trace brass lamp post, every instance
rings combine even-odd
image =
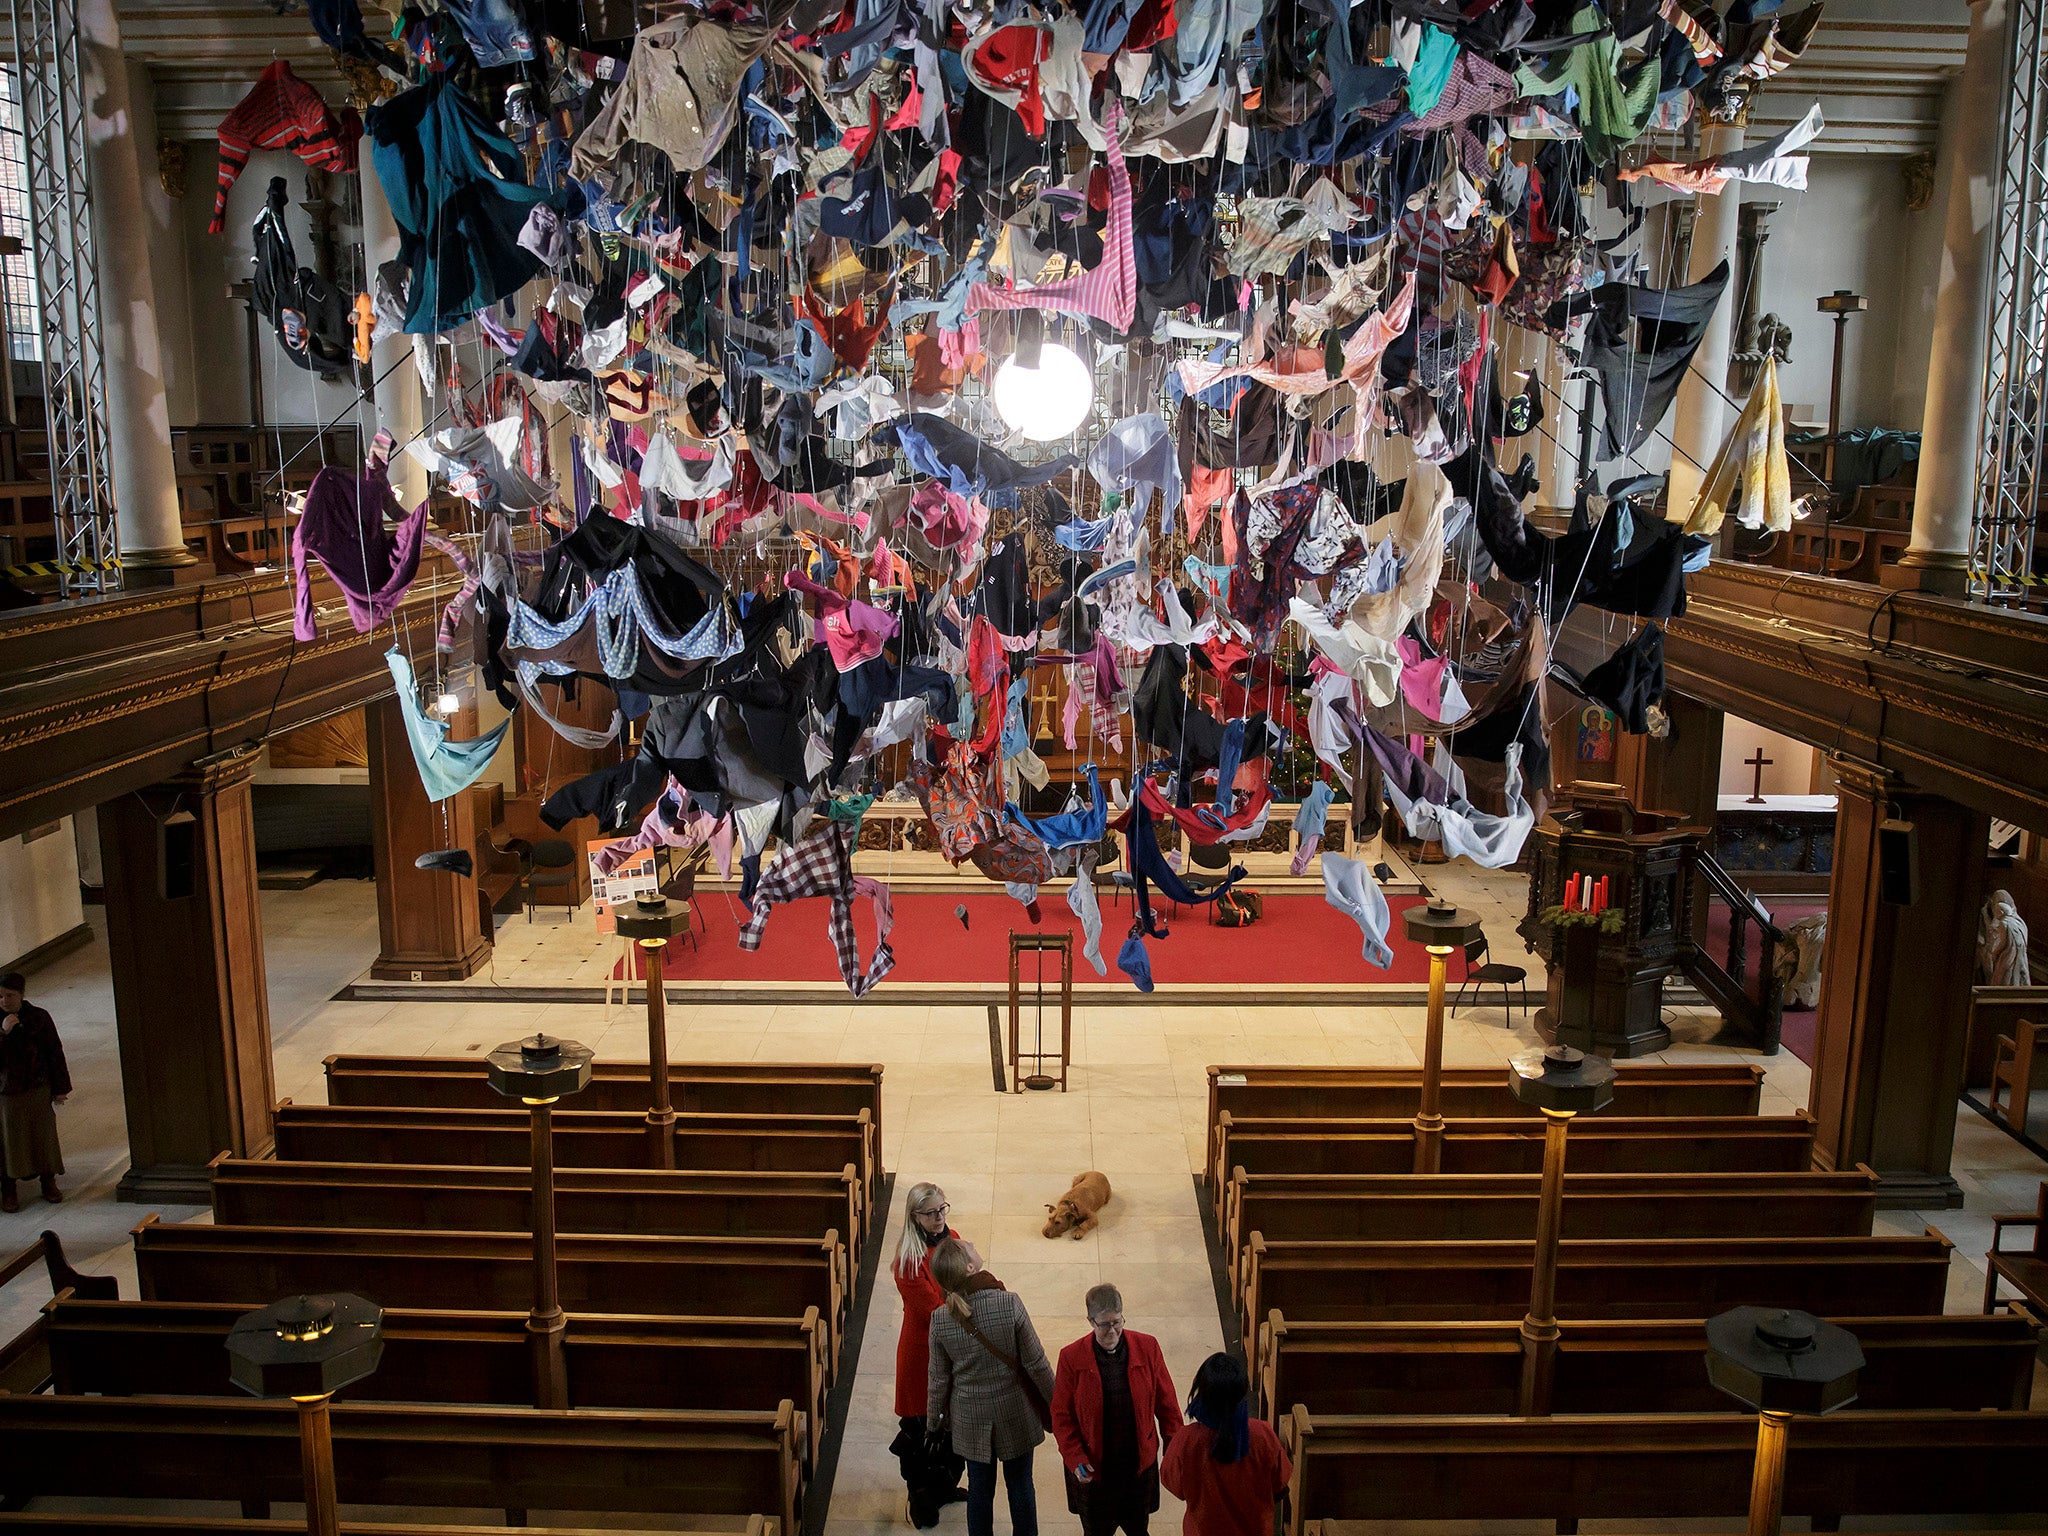
[[[557,1099],[579,1092],[590,1082],[593,1051],[578,1043],[538,1034],[532,1038],[504,1043],[489,1054],[485,1062],[491,1086],[503,1096],[518,1098],[529,1107],[531,1133],[534,1302],[526,1327],[534,1346],[535,1406],[543,1408],[568,1408],[563,1337],[567,1321],[558,1300],[551,1113]]]
[[[1707,1373],[1713,1385],[1760,1413],[1748,1522],[1748,1536],[1779,1536],[1790,1420],[1794,1414],[1824,1415],[1855,1401],[1864,1356],[1855,1337],[1846,1330],[1802,1312],[1738,1306],[1707,1321]]]
[[[1428,1005],[1420,1103],[1413,1121],[1415,1142],[1414,1171],[1422,1174],[1440,1171],[1444,1122],[1440,1107],[1447,960],[1452,953],[1481,935],[1480,919],[1441,898],[1432,897],[1423,905],[1406,909],[1402,915],[1407,939],[1425,946],[1430,958]]]
[[[647,1117],[658,1166],[667,1170],[675,1167],[674,1110],[672,1106],[667,1046],[663,965],[666,945],[689,925],[688,913],[659,895],[640,897],[630,908],[620,909],[615,923],[620,936],[638,942],[644,955],[650,1070],[651,1104]]]
[[[1558,1045],[1512,1057],[1509,1066],[1510,1087],[1519,1102],[1539,1109],[1545,1118],[1545,1146],[1536,1230],[1530,1307],[1521,1325],[1523,1360],[1517,1411],[1524,1415],[1545,1415],[1550,1411],[1559,1330],[1554,1310],[1567,1135],[1570,1122],[1578,1113],[1596,1111],[1613,1102],[1615,1070],[1610,1060]]]
[[[237,1319],[226,1340],[233,1384],[252,1395],[265,1398],[289,1398],[297,1405],[304,1495],[310,1536],[339,1536],[337,1498],[329,1406],[333,1393],[374,1373],[382,1356],[381,1309],[359,1296],[342,1294],[291,1297]]]

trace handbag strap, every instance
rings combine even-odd
[[[962,1321],[964,1328],[984,1349],[1021,1379],[1026,1379],[1022,1365],[1017,1358],[1000,1349],[984,1335],[973,1319],[971,1315]]]

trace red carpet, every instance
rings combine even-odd
[[[1395,963],[1384,971],[1363,961],[1358,925],[1311,893],[1265,896],[1265,917],[1246,929],[1211,926],[1206,909],[1154,906],[1170,937],[1146,940],[1155,983],[1322,984],[1418,983],[1427,981],[1427,952],[1403,938],[1399,913],[1421,896],[1390,897],[1395,916],[1389,938]],[[1099,978],[1079,951],[1083,939],[1061,891],[1041,898],[1042,923],[1034,930],[1020,904],[1003,894],[897,894],[892,944],[898,961],[877,995],[894,982],[1007,984],[1009,931],[1075,934],[1075,984],[1128,983],[1114,962],[1132,919],[1132,905],[1103,899],[1102,951],[1109,977]],[[680,981],[824,982],[840,980],[827,930],[829,903],[823,898],[808,898],[773,910],[759,950],[748,954],[737,947],[738,925],[745,915],[736,897],[707,892],[696,900],[699,949],[681,941],[668,949],[667,976]],[[874,930],[871,904],[857,898],[853,908],[863,965],[872,956]],[[970,920],[964,930],[954,910],[964,903]],[[1025,977],[1035,975],[1035,960],[1025,956]],[[1452,979],[1460,975],[1461,961],[1453,956]]]
[[[1786,1008],[1781,1015],[1781,1045],[1809,1067],[1813,1064],[1817,1020],[1813,1011]],[[1765,905],[1780,931],[1802,918],[1827,911],[1825,900],[1765,900]],[[1708,954],[1725,964],[1729,927],[1729,909],[1718,900],[1708,903]],[[1757,930],[1751,925],[1746,932],[1747,987],[1753,997],[1756,993],[1759,947]]]

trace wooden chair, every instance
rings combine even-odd
[[[1452,1010],[1454,1016],[1464,1000],[1467,990],[1476,987],[1482,989],[1488,985],[1501,985],[1503,996],[1503,1029],[1512,1027],[1510,987],[1523,987],[1522,1009],[1525,1020],[1527,1015],[1526,968],[1490,961],[1488,940],[1482,935],[1463,946],[1465,974]]]
[[[2013,1035],[1997,1036],[1988,1106],[1994,1116],[1998,1114],[2001,1090],[2007,1098],[2004,1114],[2008,1127],[2017,1134],[2025,1135],[2034,1070],[2040,1047],[2048,1042],[2048,1026],[2021,1019],[2015,1023]]]
[[[700,949],[694,921],[694,903],[698,876],[703,866],[693,857],[679,866],[673,868],[660,886],[661,894],[670,901],[679,905],[687,926],[685,931],[694,949]]]
[[[2036,1210],[2032,1213],[2013,1213],[1994,1216],[1991,1248],[1987,1254],[1987,1278],[1983,1311],[1989,1313],[1996,1309],[1998,1284],[2002,1278],[2021,1292],[2021,1305],[2039,1321],[2048,1323],[2048,1180],[2044,1180],[2038,1193]],[[2002,1252],[1998,1246],[2004,1229],[2015,1226],[2031,1226],[2035,1233],[2031,1249],[2024,1252]]]

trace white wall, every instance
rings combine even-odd
[[[1819,749],[1732,715],[1724,716],[1719,792],[1748,796],[1756,784],[1756,769],[1748,762],[1761,746],[1765,757],[1771,760],[1763,769],[1761,791],[1767,795],[1803,795],[1815,792],[1815,772]]]
[[[260,151],[252,155],[229,195],[223,234],[208,234],[218,169],[216,146],[195,141],[188,145],[187,195],[182,205],[188,261],[194,387],[189,398],[196,414],[190,423],[174,416],[177,425],[249,423],[247,322],[243,302],[226,296],[229,285],[247,281],[253,273],[251,224],[262,209],[270,178],[283,175],[290,195],[287,220],[300,265],[319,268],[305,209],[306,166],[289,153]],[[266,424],[296,424],[343,419],[357,395],[351,385],[327,383],[286,360],[267,320],[258,322]],[[337,244],[343,250],[360,235],[351,225],[338,225]],[[329,179],[338,197],[341,176]]]
[[[1791,362],[1780,367],[1780,389],[1799,420],[1826,421],[1835,324],[1815,307],[1819,297],[1844,287],[1865,297],[1869,307],[1849,321],[1845,340],[1842,418],[1845,427],[1882,426],[1918,430],[1932,333],[1933,263],[1939,252],[1943,214],[1940,197],[1918,213],[1906,210],[1901,160],[1890,156],[1815,154],[1805,192],[1746,187],[1746,201],[1779,201],[1765,252],[1760,311],[1775,314],[1792,329]]]
[[[77,853],[69,817],[31,842],[28,834],[0,840],[0,966],[10,963],[82,924],[83,920]]]

